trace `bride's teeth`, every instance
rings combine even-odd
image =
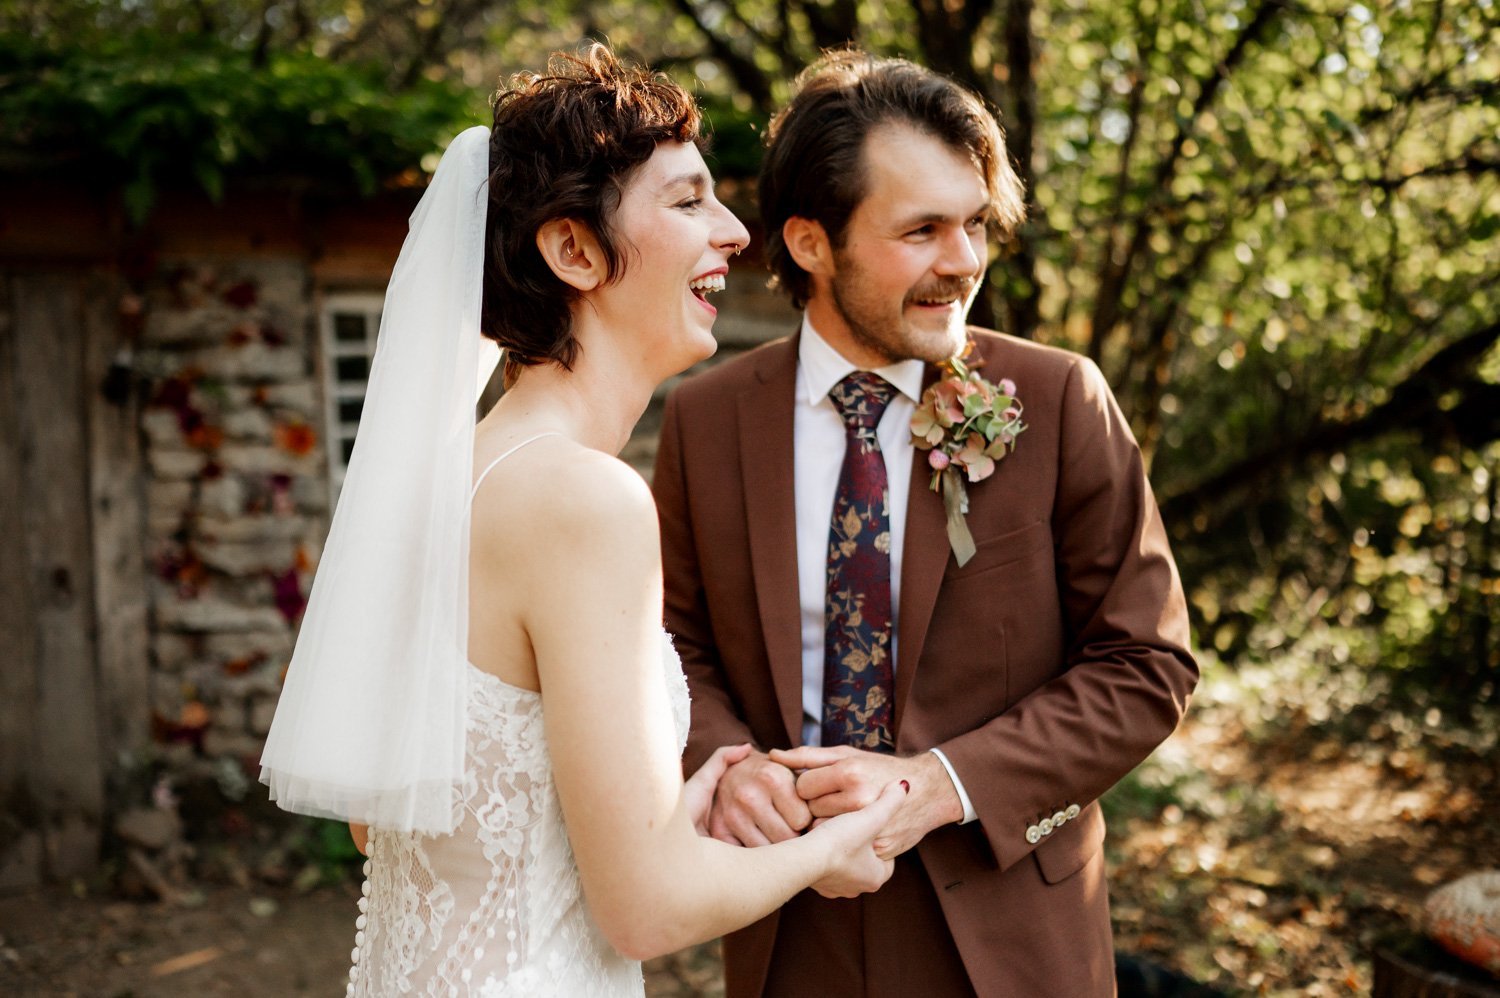
[[[690,282],[690,289],[697,291],[712,292],[723,291],[725,287],[725,275],[717,274],[694,280]]]

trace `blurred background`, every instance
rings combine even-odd
[[[1427,891],[1500,857],[1500,794],[1495,790],[1500,638],[1500,15],[1494,0],[915,0],[0,0],[0,693],[0,992],[104,995],[329,993],[344,980],[359,869],[342,828],[282,815],[264,803],[256,762],[356,428],[387,276],[421,187],[450,136],[488,117],[487,99],[504,76],[595,37],[670,74],[701,97],[723,196],[754,229],[754,177],[765,122],[818,49],[850,41],[948,73],[994,104],[1029,197],[1029,223],[995,254],[974,321],[1091,356],[1105,371],[1145,453],[1190,599],[1204,679],[1185,728],[1105,799],[1123,994],[1350,994],[1370,991],[1379,961],[1429,959],[1411,939]],[[796,315],[764,286],[753,248],[723,297],[718,361],[795,329]],[[653,964],[652,994],[719,994],[710,946]],[[624,455],[649,476],[660,398]]]

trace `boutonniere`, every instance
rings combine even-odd
[[[928,451],[927,460],[933,471],[930,488],[941,495],[946,509],[947,533],[959,567],[965,565],[975,554],[975,543],[964,519],[968,511],[967,483],[978,483],[995,472],[996,464],[1014,448],[1016,438],[1026,429],[1014,382],[1004,377],[997,384],[987,381],[957,355],[941,365],[947,374],[925,391],[911,419],[912,442],[919,449]]]

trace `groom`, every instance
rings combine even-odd
[[[1134,439],[1097,367],[1072,354],[964,325],[987,260],[989,229],[1008,236],[1022,221],[1022,197],[995,120],[973,94],[914,64],[839,51],[808,68],[796,97],[772,122],[759,191],[771,266],[804,315],[799,333],[689,380],[669,399],[654,480],[662,521],[668,626],[678,640],[694,698],[689,772],[720,745],[750,741],[757,750],[720,782],[710,830],[747,847],[790,838],[818,819],[864,805],[891,779],[909,779],[910,799],[883,835],[897,871],[881,892],[852,900],[827,900],[809,891],[724,942],[728,995],[1108,996],[1115,988],[1098,797],[1152,751],[1178,724],[1196,681],[1181,587]],[[913,448],[909,426],[917,402],[969,340],[983,378],[1013,382],[1026,427],[989,477],[969,484],[966,525],[978,550],[962,566],[952,553],[926,452]]]

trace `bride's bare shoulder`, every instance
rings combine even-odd
[[[497,528],[571,546],[578,541],[596,542],[623,532],[633,534],[647,531],[654,545],[656,541],[656,510],[648,484],[634,469],[618,458],[559,436],[534,442],[502,461],[480,486],[474,500],[474,524],[480,529]]]

